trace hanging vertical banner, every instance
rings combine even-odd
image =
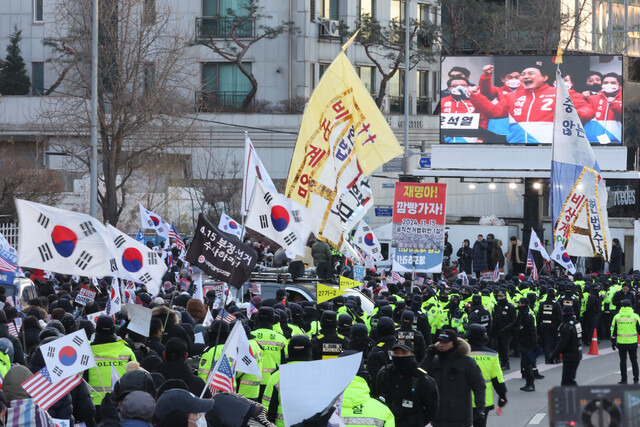
[[[423,183],[397,182],[395,189],[392,234],[392,248],[393,270],[400,271],[433,272],[441,272],[444,245],[446,200],[446,184],[438,183]]]

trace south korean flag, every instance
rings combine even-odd
[[[53,384],[54,384],[68,377],[79,373],[85,370],[96,366],[96,362],[84,329],[80,330],[72,334],[57,339],[46,344],[39,346],[41,351]]]
[[[85,214],[69,211],[23,200],[15,199],[19,220],[19,234],[18,257],[21,266],[35,268],[72,275],[101,277],[110,275],[108,241],[106,229],[97,219]]]
[[[352,241],[366,254],[370,256],[374,260],[379,261],[383,260],[383,256],[381,252],[381,246],[370,227],[361,219],[357,227]]]
[[[274,241],[286,249],[298,255],[304,256],[305,247],[309,234],[315,230],[319,221],[311,211],[287,198],[266,186],[257,179],[252,200],[246,220],[246,226]]]
[[[163,276],[167,271],[167,267],[160,257],[156,252],[134,239],[110,225],[107,225],[107,232],[109,240],[110,254],[108,258],[111,272],[107,275],[144,284],[150,294],[155,295],[159,292],[161,280]]]
[[[155,213],[150,211],[145,208],[140,203],[141,227],[144,229],[151,229],[155,230],[158,236],[165,237],[167,243],[169,239],[169,235],[170,225],[164,219]]]

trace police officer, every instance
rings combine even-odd
[[[533,370],[534,364],[530,357],[529,353],[534,351],[538,347],[536,326],[535,321],[529,310],[529,300],[526,298],[521,298],[518,303],[518,311],[515,323],[515,334],[520,344],[521,367],[526,383],[520,390],[528,392],[535,391],[534,380],[534,372]]]
[[[224,345],[229,334],[229,325],[221,320],[215,320],[210,326],[207,334],[208,338],[208,346],[205,350],[200,359],[198,370],[198,375],[202,380],[206,382],[210,371],[221,354],[224,347]]]
[[[255,322],[255,328],[252,333],[257,343],[261,346],[263,355],[262,374],[262,379],[260,389],[260,397],[262,395],[271,375],[275,372],[281,363],[285,360],[287,340],[283,335],[273,330],[273,326],[275,313],[272,307],[263,306],[259,310]]]
[[[424,337],[421,333],[413,328],[414,324],[414,313],[409,310],[402,312],[400,324],[395,333],[397,341],[408,340],[412,342],[416,359],[420,361],[425,357],[426,345]]]
[[[422,427],[431,422],[436,413],[438,406],[438,391],[435,382],[423,369],[418,366],[411,341],[405,340],[392,345],[392,364],[381,369],[374,381],[374,395],[379,396],[380,400],[388,406],[394,414],[396,425],[406,427]]]
[[[561,353],[563,365],[561,385],[577,385],[575,379],[578,366],[582,357],[582,331],[581,324],[576,320],[572,306],[565,306],[562,310],[562,314],[563,318],[558,330],[558,342],[550,357],[554,361]]]
[[[278,370],[270,376],[262,397],[262,402],[267,414],[267,419],[275,423],[277,427],[284,427],[284,421],[280,396],[279,397],[280,384],[279,379],[280,375],[280,371]],[[285,363],[303,362],[312,360],[312,354],[311,343],[309,339],[306,335],[294,335],[288,343],[288,357]]]
[[[574,295],[574,291],[575,289],[573,283],[567,283],[564,288],[564,294],[559,300],[560,305],[564,308],[566,306],[572,306],[575,316],[579,316],[581,309],[581,303],[579,298]]]
[[[602,309],[602,300],[599,294],[599,290],[596,284],[588,286],[588,293],[586,297],[585,309],[582,318],[582,323],[585,332],[582,337],[584,346],[589,346],[595,328],[596,330],[597,328]]]
[[[468,314],[468,321],[467,325],[478,324],[485,328],[485,330],[490,330],[491,322],[491,316],[489,311],[485,309],[482,303],[482,296],[477,294],[472,296],[472,301],[469,313]]]
[[[549,288],[546,293],[546,299],[541,301],[537,315],[537,323],[541,338],[545,357],[545,363],[549,364],[556,362],[551,356],[552,351],[556,347],[558,334],[557,335],[558,328],[562,320],[562,309],[559,303],[555,299],[555,289]]]
[[[367,368],[373,382],[374,381],[380,369],[388,364],[392,363],[391,354],[393,345],[396,343],[395,330],[395,324],[391,318],[386,316],[379,319],[378,326],[377,325],[379,336],[378,340],[367,356]]]
[[[414,316],[413,325],[413,329],[419,331],[423,336],[426,345],[431,345],[431,340],[430,331],[431,329],[429,321],[429,317],[422,311],[422,297],[418,294],[412,296],[411,300],[411,304],[409,310],[413,312]]]
[[[338,357],[344,350],[348,349],[349,339],[342,335],[337,333],[337,316],[336,312],[327,310],[323,312],[320,322],[321,328],[318,335],[312,338],[311,342],[313,354],[313,360],[323,360]]]
[[[125,341],[118,338],[115,334],[115,329],[114,320],[108,316],[99,316],[96,323],[95,337],[91,345],[91,349],[93,353],[97,366],[85,371],[85,378],[91,387],[91,394],[96,407],[100,406],[105,393],[112,391],[111,374],[112,366],[114,366],[119,375],[122,376],[126,373],[126,364],[130,361],[136,361],[136,358],[132,350],[127,345]]]
[[[482,326],[477,324],[473,324],[469,326],[466,337],[471,349],[470,355],[476,362],[479,366],[485,380],[486,390],[484,417],[474,420],[474,427],[485,427],[488,413],[494,408],[494,397],[493,393],[494,387],[499,397],[498,402],[498,407],[504,407],[507,402],[506,394],[507,392],[499,359],[497,352],[485,346],[487,342],[486,329]]]
[[[636,335],[640,334],[640,317],[634,312],[629,299],[621,299],[620,304],[620,310],[612,320],[611,331],[612,348],[619,351],[621,378],[620,384],[627,384],[627,368],[626,363],[628,353],[632,367],[634,384],[637,384],[639,380],[639,373],[637,357],[638,340]]]
[[[510,370],[509,353],[509,348],[513,332],[513,327],[516,317],[516,311],[513,305],[509,303],[505,290],[499,290],[497,294],[497,302],[493,312],[493,321],[491,334],[497,341],[501,367],[504,370]]]

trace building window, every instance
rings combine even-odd
[[[357,13],[358,19],[361,19],[363,15],[368,14],[371,18],[375,18],[375,0],[357,0]]]
[[[251,89],[251,84],[249,80],[239,69],[235,64],[229,63],[204,63],[202,69],[202,82],[203,88],[200,98],[200,108],[206,111],[211,111],[220,108],[228,107],[237,108],[241,107],[242,103]],[[251,73],[251,63],[243,63],[244,67]]]
[[[229,16],[229,10],[230,10],[239,15],[246,14],[247,9],[244,9],[250,5],[250,0],[203,0],[203,16]]]
[[[389,90],[390,112],[393,113],[404,113],[404,70],[399,69],[390,80],[388,85]]]
[[[374,67],[370,66],[356,66],[356,71],[362,82],[366,88],[369,93],[373,95],[376,89],[375,82],[376,71]]]
[[[403,23],[405,18],[405,2],[398,0],[392,0],[390,6],[390,20],[396,19],[398,22]]]
[[[156,70],[155,67],[155,63],[151,62],[145,63],[144,70],[144,86],[145,94],[149,94],[154,86],[155,82],[155,74]]]
[[[32,95],[44,95],[44,62],[32,62]]]
[[[418,89],[417,100],[416,105],[418,114],[431,114],[433,110],[432,106],[433,105],[433,88],[429,86],[431,85],[430,72],[428,71],[418,71]]]
[[[43,0],[33,0],[33,21],[36,22],[43,22]]]
[[[312,93],[315,88],[315,64],[316,63],[312,62],[310,64],[310,71],[309,75],[310,81],[310,88]]]
[[[322,0],[322,12],[325,19],[335,20],[339,20],[339,0]]]
[[[426,22],[432,24],[436,24],[437,18],[437,6],[433,5],[420,3],[418,6],[419,10],[418,10],[420,22]]]
[[[144,17],[144,23],[148,25],[153,25],[156,21],[156,0],[144,0],[144,11],[143,9]]]
[[[310,20],[311,22],[315,22],[316,18],[316,1],[318,0],[310,0]]]
[[[325,71],[326,71],[330,64],[324,63],[320,63],[319,65],[319,69],[318,78],[321,79]]]
[[[237,22],[235,18],[229,15],[229,10],[239,17],[246,16],[248,11],[247,7],[250,5],[250,0],[203,0],[203,17],[196,17],[196,39],[204,39],[226,37]],[[240,37],[252,37],[253,31],[253,19],[248,19],[234,30],[236,35]]]

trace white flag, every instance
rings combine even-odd
[[[306,243],[310,234],[315,228],[316,221],[315,216],[310,211],[264,185],[261,181],[256,181],[252,202],[246,220],[246,226],[274,241],[297,255],[304,256]]]
[[[112,390],[115,385],[120,379],[120,376],[115,367],[115,365],[111,365],[111,378]]]
[[[570,257],[561,243],[557,243],[551,255],[551,259],[573,274],[577,271]]]
[[[255,183],[258,179],[263,182],[267,188],[270,188],[275,191],[276,189],[266,169],[260,159],[248,136],[245,139],[245,161],[244,163],[245,167],[243,185],[242,202],[241,211],[242,215],[247,215],[251,201],[251,199],[254,189]]]
[[[204,319],[202,324],[205,328],[209,326],[213,323],[214,319],[209,308],[207,308],[207,313]]]
[[[236,322],[225,343],[225,355],[235,361],[235,370],[241,372],[253,375],[261,379],[262,379],[261,372],[256,360],[251,351],[250,344],[243,326],[241,322]]]
[[[53,384],[55,384],[69,376],[74,375],[92,367],[97,366],[88,340],[84,328],[72,334],[59,338],[40,347],[45,362]]]
[[[202,274],[200,274],[199,276],[198,274],[198,279],[194,282],[195,288],[195,290],[193,294],[193,298],[201,300],[205,299],[204,298],[203,291],[202,278]]]
[[[545,260],[550,261],[550,258],[544,246],[541,242],[536,233],[534,229],[531,229],[531,235],[529,245],[529,250],[538,251]]]
[[[167,243],[169,239],[169,235],[170,225],[163,218],[156,214],[146,209],[140,204],[141,227],[144,229],[152,229],[156,231],[157,235],[165,237]]]
[[[94,218],[88,215],[69,211],[23,200],[15,199],[19,220],[19,235],[18,258],[21,266],[35,268],[73,275],[102,277],[110,275],[108,239],[105,226]]]
[[[240,239],[242,239],[242,227],[238,223],[238,222],[234,220],[223,212],[221,215],[219,224],[218,228],[226,233],[234,235]]]
[[[112,226],[108,223],[107,230],[109,237],[110,250],[111,254],[108,259],[111,269],[110,275],[117,277],[124,280],[129,280],[146,285],[147,290],[150,294],[155,295],[159,292],[161,280],[167,269],[167,267],[158,254],[151,249]]]
[[[121,295],[118,280],[115,276],[112,280],[109,298],[107,302],[106,309],[106,314],[109,315],[116,314],[120,312],[122,303]]]
[[[381,251],[381,245],[373,233],[372,229],[365,222],[361,220],[356,228],[353,241],[363,252],[371,256],[375,261],[381,261],[383,258]]]
[[[353,247],[352,243],[346,234],[343,240],[339,251],[346,257],[352,260],[355,264],[360,264],[365,262],[365,258],[357,249]]]
[[[8,241],[2,233],[0,233],[0,249],[6,250],[8,252],[17,256],[17,252],[15,249]]]

